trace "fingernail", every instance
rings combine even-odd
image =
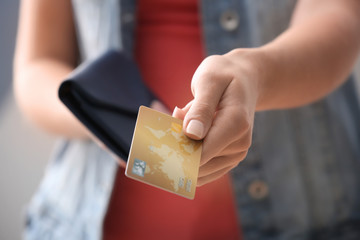
[[[204,127],[203,123],[198,120],[191,120],[188,125],[186,129],[187,133],[195,136],[202,139],[204,131]]]
[[[179,109],[176,105],[173,111],[172,116],[174,117],[176,113]]]

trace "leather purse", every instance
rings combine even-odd
[[[154,95],[143,82],[137,66],[135,62],[123,53],[113,50],[111,50],[92,61],[86,62],[77,67],[60,86],[59,91],[59,98],[82,123],[100,140],[112,151],[125,161],[127,161],[139,107],[142,105],[149,107],[152,101],[156,99]]]

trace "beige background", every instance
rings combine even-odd
[[[0,214],[0,239],[7,240],[15,240],[21,238],[21,234],[23,222],[22,217],[25,206],[40,180],[45,166],[50,154],[54,139],[30,124],[21,116],[15,105],[11,90],[11,66],[15,35],[18,1],[14,0],[1,0],[0,5],[0,109]],[[357,66],[357,73],[360,78],[360,63]]]

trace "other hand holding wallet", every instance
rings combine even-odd
[[[151,102],[156,99],[155,97],[143,82],[137,66],[135,62],[123,53],[112,50],[91,61],[82,64],[72,72],[68,78],[62,83],[59,89],[59,98],[82,123],[101,141],[113,152],[126,161],[128,156],[138,111],[140,105],[150,106]]]

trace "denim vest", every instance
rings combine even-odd
[[[256,113],[252,145],[247,157],[232,173],[238,214],[245,239],[360,239],[360,127],[360,111],[353,81],[351,77],[345,84],[324,99],[307,106],[290,110],[270,111]],[[116,163],[111,156],[91,141],[65,141],[60,142],[48,167],[43,180],[28,209],[25,235],[26,239],[45,239],[90,240],[101,239],[103,220],[107,209],[117,167]],[[287,28],[296,0],[201,0],[201,7],[203,36],[207,54],[222,54],[232,49],[242,47],[255,47],[269,42]],[[73,0],[74,11],[82,60],[89,60],[114,47],[133,55],[133,31],[136,23],[135,12],[135,0]]]

